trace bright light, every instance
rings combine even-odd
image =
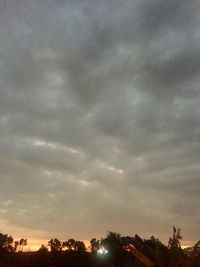
[[[101,255],[106,254],[108,253],[108,249],[107,251],[102,245],[98,250],[97,253]]]

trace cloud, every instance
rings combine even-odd
[[[107,230],[112,230],[127,234],[138,233],[146,237],[154,234],[166,241],[174,224],[183,228],[183,235],[189,240],[195,240],[199,219],[198,191],[199,185],[199,98],[199,14],[198,1],[142,1],[127,1],[100,2],[94,1],[30,1],[15,2],[7,1],[2,3],[0,20],[1,24],[0,35],[2,42],[0,50],[1,55],[0,68],[1,77],[0,102],[0,151],[0,188],[0,217],[7,223],[7,228],[30,229],[44,233],[41,238],[51,238],[53,234],[59,238],[72,237],[83,239],[104,235]]]

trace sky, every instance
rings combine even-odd
[[[200,2],[196,0],[72,0],[0,0],[0,207],[0,231],[14,236],[28,238],[31,244],[39,244],[51,238],[87,240],[104,237],[108,230],[131,236],[138,234],[145,239],[153,235],[166,243],[172,232],[173,225],[181,228],[184,242],[197,242],[200,238],[200,119]]]

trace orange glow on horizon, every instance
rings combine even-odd
[[[32,251],[38,251],[41,246],[44,245],[48,248],[49,251],[48,241],[50,240],[42,240],[28,239],[28,243],[26,247],[24,249],[25,252]],[[83,241],[85,245],[87,250],[88,250],[88,249],[90,245],[90,241],[88,240],[81,240],[79,241]]]
[[[23,238],[27,239],[27,245],[28,246],[24,247],[24,251],[37,251],[42,245],[42,244],[46,246],[49,250],[48,244],[48,241],[52,238],[45,233],[41,231],[37,230],[32,230],[30,231],[29,229],[20,227],[16,225],[11,225],[5,220],[0,219],[0,223],[1,227],[0,232],[5,233],[11,235],[14,239],[15,240],[19,240]],[[193,246],[198,241],[192,240],[182,240],[181,245],[182,249]],[[90,241],[88,240],[82,240],[85,244],[87,250],[90,245]],[[166,245],[168,244],[167,240],[163,243]],[[46,237],[44,238],[39,238],[41,237]],[[144,237],[147,238],[148,240],[148,237]]]
[[[28,239],[28,243],[26,247],[25,246],[24,251],[35,251],[39,250],[39,248],[43,245],[45,245],[49,250],[48,241],[50,240],[42,240]],[[182,245],[181,243],[181,248],[183,249],[189,247],[194,246],[195,242],[189,241],[184,241]],[[90,244],[90,240],[80,240],[84,242],[87,250],[89,251],[90,249],[89,250]]]

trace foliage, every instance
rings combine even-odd
[[[169,245],[165,246],[159,239],[152,236],[148,239],[141,239],[138,235],[132,236],[122,236],[118,233],[112,232],[108,232],[107,236],[98,241],[96,238],[91,239],[91,253],[86,250],[84,242],[71,238],[66,241],[62,241],[56,238],[49,240],[48,245],[51,251],[43,244],[37,252],[24,252],[24,248],[27,244],[27,239],[22,238],[18,241],[16,241],[9,235],[0,233],[0,267],[7,267],[63,267],[67,266],[72,267],[81,267],[85,266],[90,267],[144,267],[145,261],[141,260],[146,257],[152,263],[154,267],[195,267],[199,266],[200,258],[200,241],[195,245],[186,251],[183,251],[180,244],[181,237],[180,230],[174,227],[172,236],[169,240]],[[97,253],[102,247],[109,251],[105,255]],[[133,248],[137,252],[133,253]]]
[[[38,251],[39,254],[44,254],[48,253],[48,248],[43,244],[42,244]]]
[[[48,246],[50,246],[50,249],[52,253],[58,252],[62,250],[62,245],[61,241],[56,238],[53,239],[52,239],[48,242]]]
[[[12,245],[13,241],[13,240],[12,236],[10,236],[6,234],[0,233],[0,250],[3,251],[11,252],[13,249]]]

